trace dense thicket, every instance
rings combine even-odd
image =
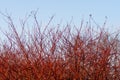
[[[1,42],[0,49],[0,80],[119,80],[120,78],[120,44],[119,33],[112,34],[107,32],[106,32],[104,28],[100,28],[98,32],[97,32],[92,28],[89,26],[85,27],[84,25],[81,25],[80,28],[74,27],[67,25],[64,29],[64,27],[61,29],[62,26],[57,26],[53,28],[49,28],[49,24],[42,29],[37,20],[35,15],[34,14],[35,26],[31,33],[23,28],[25,27],[24,22],[22,26],[20,26],[22,30],[21,34],[17,31],[15,26],[11,18],[12,17],[7,16],[9,28],[11,29],[11,33],[4,33],[4,34],[7,38],[6,43]]]

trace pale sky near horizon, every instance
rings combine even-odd
[[[119,28],[120,24],[120,9],[119,11],[120,5],[120,0],[0,0],[0,11],[4,13],[6,12],[12,15],[12,17],[16,20],[20,18],[24,18],[25,15],[30,13],[32,10],[36,10],[39,9],[38,13],[39,19],[40,20],[46,22],[48,22],[50,17],[55,14],[54,21],[55,24],[60,23],[61,20],[63,20],[63,22],[69,22],[73,16],[73,20],[75,24],[80,24],[82,18],[83,19],[86,21],[88,20],[89,16],[89,14],[92,14],[93,17],[97,23],[101,25],[103,24],[105,20],[105,16],[107,16],[108,17],[107,22],[107,24],[111,27]],[[7,26],[3,27],[3,24],[4,26],[3,19],[4,19],[2,15],[0,15],[0,27],[4,28]]]

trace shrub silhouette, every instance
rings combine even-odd
[[[96,33],[94,30],[89,27],[85,29],[82,31],[81,28],[84,27],[82,24],[80,29],[75,27],[74,26],[74,31],[72,30],[70,25],[68,25],[64,28],[60,29],[59,27],[53,28],[49,28],[49,22],[48,24],[45,28],[41,30],[40,26],[36,17],[34,14],[34,18],[36,25],[32,33],[26,32],[24,29],[24,24],[23,24],[21,36],[17,31],[13,22],[10,16],[6,16],[9,22],[10,27],[12,31],[12,33],[6,34],[8,33],[4,33],[7,38],[7,42],[6,43],[2,43],[0,51],[0,80],[119,80],[120,78],[120,45],[119,47],[120,42],[119,37],[119,33],[117,33],[113,35],[105,31],[106,30],[102,28],[101,27],[100,32]],[[23,36],[26,35],[27,37]]]

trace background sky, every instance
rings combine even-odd
[[[39,9],[38,12],[39,20],[43,22],[43,23],[47,23],[52,15],[55,15],[54,20],[53,19],[54,24],[58,24],[62,21],[63,24],[69,22],[73,16],[73,20],[74,24],[79,25],[82,19],[84,19],[84,21],[88,21],[89,17],[89,16],[91,13],[94,19],[97,23],[98,24],[102,25],[103,24],[105,20],[105,16],[107,16],[107,23],[108,27],[113,29],[114,30],[119,29],[120,23],[120,0],[0,0],[0,11],[4,13],[6,13],[6,12],[10,14],[17,23],[17,19],[19,23],[19,19],[25,19],[23,18],[31,12],[31,11]],[[8,29],[6,24],[2,15],[0,15],[0,28],[7,29]]]

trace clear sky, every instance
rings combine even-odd
[[[102,24],[105,20],[105,16],[107,16],[108,17],[107,24],[111,26],[109,27],[119,27],[120,25],[120,0],[0,0],[0,11],[4,13],[6,11],[12,15],[15,19],[24,18],[25,15],[30,13],[33,10],[39,9],[38,16],[39,14],[39,19],[44,22],[44,21],[47,22],[52,15],[55,15],[54,19],[54,23],[60,23],[61,20],[66,23],[69,22],[72,16],[75,24],[79,24],[82,18],[83,19],[86,21],[88,20],[89,16],[89,14],[93,14],[92,15],[97,23],[100,24]],[[0,28],[3,23],[2,20],[3,18],[0,14]]]

